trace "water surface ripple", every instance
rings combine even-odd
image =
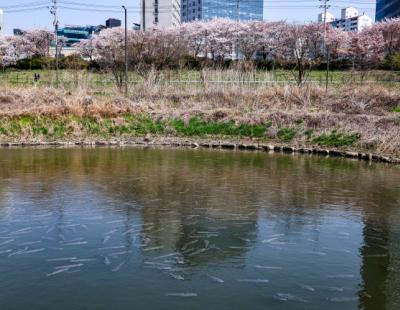
[[[27,149],[0,149],[0,309],[8,310],[141,309],[313,309],[400,309],[400,167],[346,160],[294,155],[198,150],[96,148],[92,149]]]

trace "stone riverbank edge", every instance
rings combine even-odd
[[[285,153],[292,153],[309,154],[330,157],[340,157],[365,161],[386,163],[391,164],[400,165],[400,158],[391,156],[354,150],[333,149],[314,147],[308,147],[280,144],[243,141],[236,141],[201,139],[174,138],[160,137],[142,137],[140,138],[122,139],[100,140],[52,141],[53,142],[32,141],[0,142],[0,147],[6,148],[9,147],[34,147],[39,146],[66,147],[89,146],[96,147],[105,146],[126,147],[130,146],[153,147],[181,147],[192,148],[238,150]]]

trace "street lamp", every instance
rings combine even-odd
[[[128,40],[127,21],[127,10],[126,6],[122,6],[123,10],[124,8],[125,18],[125,94],[127,97],[128,93],[128,45],[127,47]]]

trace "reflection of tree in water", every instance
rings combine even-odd
[[[398,204],[395,204],[396,209],[390,209],[376,205],[375,208],[379,208],[378,212],[372,208],[366,212],[365,216],[363,233],[364,239],[364,243],[360,251],[362,261],[361,274],[363,282],[359,292],[360,300],[360,309],[372,310],[373,309],[399,309],[400,305],[400,279],[399,275],[400,267],[400,247],[399,243],[400,237],[400,231],[398,224],[400,220],[400,210],[398,210]]]

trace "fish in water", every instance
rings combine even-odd
[[[67,270],[69,269],[81,267],[84,265],[82,264],[70,264],[72,265],[58,266],[54,268],[57,269],[67,269]]]
[[[39,240],[39,241],[26,242],[24,243],[19,244],[19,246],[25,246],[37,244],[43,242]]]
[[[89,243],[86,241],[78,241],[76,242],[65,243],[62,245],[67,246],[72,246],[81,245],[85,245]]]
[[[316,290],[314,288],[308,285],[300,285],[300,287],[304,289],[309,291],[313,292]]]
[[[125,255],[131,253],[133,252],[131,251],[122,251],[120,252],[115,252],[108,255],[110,256],[114,256],[112,257],[117,256]]]
[[[261,269],[276,270],[281,270],[282,268],[283,267],[274,266],[270,266],[256,265],[255,268]]]
[[[22,229],[9,233],[9,235],[17,235],[21,234],[30,233],[32,229],[32,227],[28,227],[23,229]]]
[[[185,278],[183,276],[172,273],[169,273],[170,276],[175,279],[180,280],[185,280]]]
[[[306,300],[302,299],[291,294],[285,293],[278,293],[273,297],[281,301],[293,301],[306,302]]]
[[[200,249],[196,251],[189,254],[187,255],[190,256],[194,256],[204,252],[208,249],[205,248],[201,248],[203,249]]]
[[[309,252],[310,254],[320,256],[324,256],[328,254],[324,252],[315,251],[311,251],[313,252]]]
[[[41,248],[37,249],[27,250],[17,254],[17,255],[26,254],[31,254],[41,252],[45,250],[45,248]]]
[[[354,278],[354,275],[352,274],[340,274],[336,275],[329,275],[326,277],[331,278],[346,279]]]
[[[23,248],[25,249],[19,250],[8,255],[8,257],[9,257],[21,254],[22,253],[27,250],[27,248]]]
[[[69,269],[59,269],[51,273],[47,274],[48,277],[58,274],[62,273],[68,270]]]
[[[125,263],[126,262],[122,262],[110,271],[115,272],[116,272],[120,270],[121,268]]]
[[[196,297],[199,295],[196,293],[166,293],[165,296],[174,297]]]
[[[265,279],[240,279],[237,281],[241,282],[256,283],[269,283],[269,280]]]
[[[154,246],[156,247],[152,247],[143,249],[144,252],[153,251],[157,250],[162,249],[165,247],[163,246]]]
[[[118,230],[117,229],[113,229],[113,230],[107,232],[103,234],[104,236],[111,235],[117,232]]]
[[[110,259],[106,256],[104,256],[103,261],[105,265],[110,265],[111,263]]]
[[[99,250],[106,250],[117,249],[121,249],[126,247],[124,246],[112,246],[110,247],[105,247],[97,249]]]
[[[225,281],[223,279],[210,275],[206,275],[215,282],[220,283],[224,283]]]
[[[276,237],[272,238],[260,241],[263,243],[270,243],[275,241],[279,239],[279,237]]]
[[[347,302],[358,301],[358,297],[336,297],[329,299],[331,302],[338,302],[336,303]]]
[[[338,287],[328,287],[328,290],[333,291],[339,292],[343,292],[344,290],[344,288]]]
[[[47,259],[48,262],[66,261],[69,261],[77,259],[76,257],[63,257],[59,258]]]
[[[181,249],[184,251],[185,250],[191,245],[195,244],[195,243],[199,242],[198,238],[197,240],[194,240],[187,243],[183,246],[182,247]]]
[[[172,253],[164,255],[163,255],[156,257],[152,258],[155,259],[159,259],[166,258],[179,255],[181,254],[178,252],[174,252],[176,253]]]
[[[0,242],[0,246],[2,246],[10,243],[14,241],[16,239],[10,239],[5,241],[1,243]]]
[[[85,258],[81,259],[74,259],[70,261],[72,262],[87,262],[94,261],[97,259],[93,258]]]
[[[111,239],[111,236],[110,235],[106,235],[103,239],[103,244],[104,244]]]

